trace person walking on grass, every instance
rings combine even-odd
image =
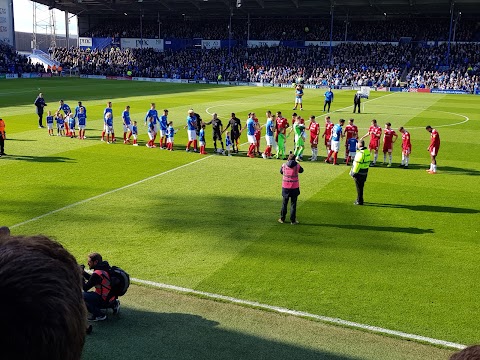
[[[300,194],[300,187],[298,175],[305,170],[296,162],[294,154],[290,153],[287,162],[282,165],[280,172],[283,176],[282,183],[282,197],[283,199],[280,217],[277,222],[284,223],[286,218],[288,203],[290,199],[291,204],[290,211],[290,221],[292,225],[296,225],[300,223],[297,221],[296,212],[297,199]]]

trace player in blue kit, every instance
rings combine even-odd
[[[67,136],[71,136],[69,137],[72,138],[76,137],[76,132],[75,128],[76,122],[73,114],[71,113],[67,115],[65,119],[65,122],[68,123],[68,131]]]
[[[329,153],[326,158],[324,162],[328,163],[330,162],[330,158],[333,154],[333,164],[338,166],[337,159],[340,146],[340,140],[344,137],[343,132],[343,128],[342,128],[345,122],[345,120],[344,119],[340,119],[338,124],[335,125],[332,130],[331,137],[331,145]]]
[[[63,111],[65,116],[69,115],[71,113],[71,109],[68,104],[64,103],[64,100],[60,100],[59,103],[60,104],[58,110],[59,111]]]
[[[247,128],[247,138],[250,145],[247,154],[249,157],[253,158],[256,156],[254,155],[256,144],[255,131],[257,127],[257,126],[252,116],[253,116],[252,113],[249,113],[249,118],[247,119],[245,128],[242,131]]]
[[[167,149],[171,151],[173,151],[173,149],[174,137],[177,132],[178,131],[173,128],[173,121],[171,121],[168,123],[167,132]]]
[[[132,131],[133,141],[133,146],[138,146],[137,140],[138,136],[138,131],[137,122],[135,121],[133,121]]]
[[[153,122],[153,117],[150,117],[148,120],[148,128],[147,132],[149,137],[149,142],[145,145],[150,148],[154,148],[156,147],[154,143],[155,138],[156,136],[155,129],[155,125]]]
[[[197,119],[195,116],[194,112],[191,108],[188,112],[187,121],[186,126],[185,124],[184,128],[187,128],[188,138],[188,142],[186,147],[186,151],[189,152],[190,151],[190,147],[193,142],[193,151],[197,153],[197,140],[196,133],[197,123]]]
[[[168,119],[168,110],[164,108],[163,114],[160,118],[159,122],[160,128],[159,140],[160,148],[162,149],[166,149],[167,147],[167,139]]]
[[[57,111],[55,119],[57,124],[57,136],[63,136],[64,134],[64,119],[63,114]]]
[[[326,107],[328,106],[328,107],[327,111],[330,112],[330,108],[332,101],[333,103],[334,96],[333,91],[332,93],[331,88],[329,88],[327,92],[326,91],[324,95],[325,97],[324,106],[323,111],[325,112]]]
[[[263,159],[271,159],[272,157],[272,148],[274,145],[275,117],[274,114],[273,116],[269,110],[267,113],[268,118],[265,126],[266,132],[265,138],[266,140],[267,146],[265,150],[262,154]]]
[[[171,121],[168,123],[167,132],[166,130],[167,144],[167,149],[171,151],[174,151],[173,147],[174,143],[174,136],[176,132],[176,131],[173,127],[173,121]]]
[[[296,110],[298,105],[300,105],[300,110],[303,110],[303,94],[304,96],[303,86],[302,84],[298,84],[296,87],[295,94],[295,102],[293,110]]]
[[[123,125],[123,132],[124,130],[123,136],[124,140],[124,144],[129,143],[130,143],[130,139],[132,132],[132,123],[130,117],[130,107],[128,104],[125,109],[122,113]]]
[[[85,135],[86,123],[86,111],[84,107],[82,107],[84,106],[80,107],[77,116],[78,120],[79,138],[81,140],[86,139]]]
[[[113,143],[113,137],[114,139],[113,130],[113,119],[112,114],[111,112],[107,112],[105,116],[105,126],[107,138],[107,144]],[[112,141],[110,143],[110,134],[111,136]]]
[[[104,110],[104,128],[102,132],[101,141],[105,141],[105,135],[108,131],[109,130],[111,132],[112,136],[112,142],[116,141],[115,140],[113,125],[113,115],[112,102],[107,102],[107,106]],[[108,124],[107,126],[107,115],[110,113],[109,118],[111,122],[111,126],[110,129]]]
[[[74,117],[77,118],[79,111],[80,108],[83,107],[83,109],[85,116],[87,116],[87,112],[85,107],[83,106],[81,101],[78,101],[78,105],[75,109],[75,113]]]
[[[47,115],[46,120],[48,131],[49,136],[53,136],[53,128],[54,118],[51,113],[51,111],[48,111]]]
[[[202,126],[199,132],[199,138],[200,150],[200,154],[207,154],[207,152],[205,150],[206,143],[205,136],[205,124],[202,124]]]
[[[146,123],[151,121],[148,119],[152,118],[152,124],[153,122],[155,134],[157,134],[159,129],[158,130],[158,126],[159,118],[158,113],[156,109],[156,105],[155,103],[151,103],[151,106],[146,115],[145,120],[145,125],[150,125]]]
[[[347,140],[348,155],[346,160],[346,164],[347,166],[349,165],[349,161],[354,159],[356,155],[357,145],[357,137],[355,136],[356,137],[352,137]]]

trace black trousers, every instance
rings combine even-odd
[[[331,101],[329,101],[325,100],[324,105],[323,111],[324,109],[324,112],[328,104],[328,110],[327,108],[328,113],[330,111]]]
[[[354,103],[354,108],[353,113],[355,113],[358,106],[358,113],[360,113],[360,103]]]
[[[4,143],[5,141],[1,133],[0,134],[0,154],[2,154],[3,156],[4,152]]]
[[[295,189],[290,189],[282,188],[282,195],[283,199],[281,213],[280,212],[280,217],[284,222],[286,217],[287,212],[287,208],[289,200],[291,205],[290,208],[290,221],[295,223],[296,219],[296,213],[297,199],[300,194],[300,192],[299,188]]]
[[[358,173],[353,176],[355,182],[357,193],[357,201],[360,205],[364,203],[364,199],[363,195],[364,193],[364,185],[366,181],[367,178],[367,174],[362,174]]]
[[[43,126],[43,112],[41,113],[37,113],[38,117],[38,122],[39,126]]]

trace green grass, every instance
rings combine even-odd
[[[146,138],[143,120],[150,102],[155,101],[158,109],[168,108],[175,127],[183,127],[187,110],[192,107],[208,120],[207,108],[226,122],[231,111],[243,120],[248,112],[255,111],[261,120],[267,109],[291,115],[293,89],[237,87],[60,79],[21,80],[4,81],[0,99],[0,113],[7,125],[6,151],[10,156],[0,159],[1,189],[0,223],[12,226],[72,204],[168,171],[175,170],[138,184],[94,199],[12,229],[15,234],[43,233],[58,239],[82,262],[90,251],[99,251],[110,262],[125,268],[132,276],[343,319],[460,343],[478,343],[478,266],[480,195],[477,184],[480,173],[478,137],[480,133],[478,97],[435,94],[373,93],[362,114],[354,116],[361,133],[365,133],[373,116],[382,124],[389,120],[395,129],[403,125],[411,132],[413,149],[411,170],[379,167],[370,170],[365,192],[367,206],[354,208],[355,189],[346,167],[304,162],[298,211],[299,227],[276,223],[280,205],[281,178],[278,172],[281,162],[244,157],[202,156],[182,151],[169,152],[120,144],[107,146],[99,141],[103,110],[108,99],[113,102],[117,137],[121,138],[121,112],[126,104],[130,104],[132,119],[139,121],[142,143]],[[51,110],[55,109],[61,97],[72,107],[81,99],[88,111],[87,141],[47,136],[45,130],[37,129],[33,103],[40,87]],[[424,173],[429,164],[427,123],[437,128],[442,140],[438,161],[438,174],[434,176]],[[351,117],[353,92],[336,92],[333,108],[333,120]],[[323,119],[323,90],[307,90],[304,117],[314,114]],[[186,144],[186,131],[180,130],[175,139],[178,151]],[[394,163],[399,164],[400,153],[398,145],[394,151]],[[211,152],[212,142],[207,135],[207,151]]]

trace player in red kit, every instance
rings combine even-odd
[[[322,138],[324,138],[324,142],[326,149],[326,155],[328,158],[329,150],[330,152],[331,140],[331,132],[334,126],[330,119],[330,116],[326,116],[325,119],[325,130],[323,134],[322,133]]]
[[[308,129],[310,132],[310,142],[311,146],[312,156],[309,161],[315,161],[317,160],[318,150],[318,141],[320,128],[319,123],[317,123],[314,115],[310,116],[310,123]]]
[[[401,128],[400,126],[399,131],[402,135],[402,158],[400,167],[403,167],[408,170],[409,158],[411,152],[411,148],[410,135],[408,131],[402,127]]]
[[[388,152],[389,155],[389,161],[387,167],[391,167],[392,161],[393,143],[397,140],[398,136],[395,131],[391,128],[391,123],[387,122],[385,125],[383,140],[383,151],[384,157],[383,164],[387,163],[386,162],[386,158]]]
[[[378,152],[382,131],[381,127],[378,126],[376,119],[371,120],[371,125],[368,131],[360,140],[368,136],[370,136],[369,150],[375,152],[373,162],[369,165],[371,166],[375,166],[378,158]]]
[[[433,129],[429,124],[427,127],[426,125],[426,129],[431,135],[431,139],[430,144],[427,150],[429,151],[431,158],[431,162],[430,169],[426,171],[431,174],[435,174],[437,172],[437,168],[436,157],[438,154],[439,149],[440,145],[440,139],[439,134],[436,129]]]
[[[350,117],[348,125],[346,126],[344,131],[344,135],[346,139],[345,144],[345,163],[347,163],[347,161],[349,154],[349,149],[348,140],[351,138],[357,138],[358,136],[358,128],[354,123],[354,119]]]

